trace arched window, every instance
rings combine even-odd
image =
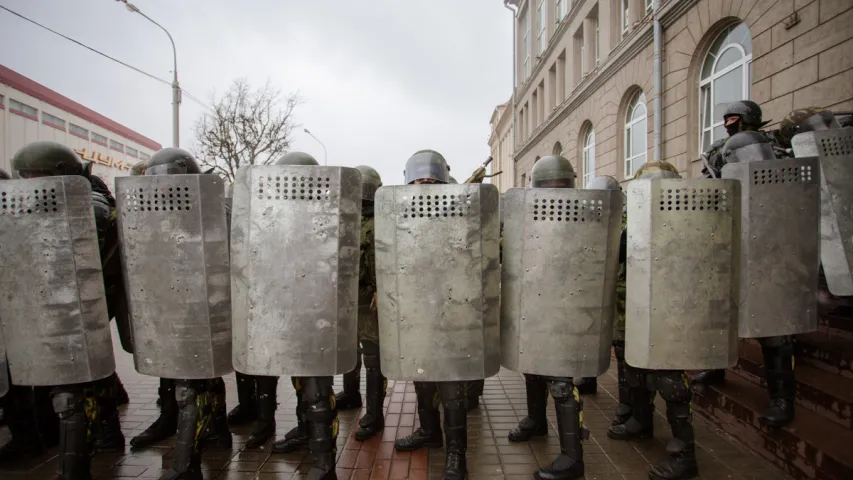
[[[595,135],[594,131],[591,127],[585,136],[582,153],[583,163],[582,167],[583,179],[583,187],[585,188],[591,179],[594,178],[596,169],[595,162]]]
[[[552,151],[552,155],[559,156],[557,155],[562,156],[563,152],[563,149],[561,144],[558,140],[555,144]]]
[[[624,144],[625,154],[625,178],[632,177],[638,168],[646,162],[647,148],[647,115],[644,92],[638,92],[634,97],[627,110],[625,125],[625,140]]]
[[[701,72],[699,93],[701,113],[700,120],[700,153],[707,151],[712,142],[726,136],[722,115],[726,103],[750,98],[752,71],[752,47],[750,31],[745,23],[737,23],[724,30],[713,43],[704,61]]]

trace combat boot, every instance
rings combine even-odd
[[[131,439],[130,443],[132,448],[144,448],[150,446],[175,435],[177,429],[179,409],[175,396],[175,380],[161,378],[158,392],[161,403],[160,408],[160,416],[142,433]]]
[[[118,410],[113,405],[109,405],[110,401],[106,401],[106,406],[102,404],[100,410],[100,419],[94,427],[95,433],[94,447],[97,452],[123,452],[125,447],[125,438],[121,429],[119,414]]]
[[[420,427],[411,434],[395,441],[395,451],[412,451],[424,448],[440,448],[443,444],[440,415],[435,402],[436,387],[434,383],[416,382],[415,386],[417,397],[417,403]]]
[[[227,415],[227,423],[232,426],[240,426],[248,424],[252,422],[256,419],[257,414],[255,407],[256,382],[254,376],[235,372],[238,397],[238,405],[233,408]]]
[[[247,442],[246,448],[258,448],[264,445],[268,440],[274,436],[276,427],[275,414],[277,403],[276,391],[278,379],[277,377],[260,376],[256,378],[257,390],[257,408],[258,416],[251,436]]]
[[[290,453],[308,445],[309,438],[308,425],[305,407],[302,397],[302,392],[301,388],[297,388],[296,392],[297,402],[296,410],[297,422],[297,426],[286,433],[284,439],[277,441],[272,444],[271,451],[274,453]]]
[[[54,409],[60,420],[59,451],[59,480],[91,480],[90,468],[91,464],[91,457],[87,443],[87,434],[88,426],[83,404],[84,400],[80,391],[62,389],[53,394]]]
[[[464,384],[460,382],[445,382],[438,385],[444,407],[444,425],[446,444],[445,452],[446,456],[443,476],[443,480],[463,480],[467,478],[467,466],[466,462],[467,446],[467,418],[466,399]]]
[[[172,466],[161,476],[159,480],[202,480],[201,465],[201,451],[196,442],[198,434],[197,430],[203,413],[199,411],[197,399],[199,395],[207,395],[207,392],[195,390],[199,381],[195,385],[187,381],[180,381],[175,391],[176,403],[179,408],[178,426],[174,450],[174,458]]]
[[[546,413],[548,393],[547,384],[543,376],[524,374],[525,382],[528,415],[519,423],[518,427],[510,431],[508,435],[509,442],[524,442],[535,436],[544,436],[548,434],[548,429]]]
[[[695,449],[694,434],[691,419],[690,406],[689,402],[671,402],[667,401],[667,419],[671,427],[673,437],[667,446],[668,458],[656,466],[652,467],[648,477],[652,480],[685,480],[695,478],[698,474],[698,467],[695,455]]]
[[[716,370],[705,370],[693,375],[690,381],[691,385],[705,386],[720,385],[725,383],[725,370],[721,369]]]
[[[36,457],[58,443],[59,433],[59,424],[49,394],[49,390],[42,387],[24,387],[10,384],[8,393],[4,398],[4,412],[11,436],[10,440],[0,449],[0,465],[11,465],[23,460]]]
[[[570,480],[582,477],[584,473],[582,439],[588,436],[588,432],[583,427],[581,423],[581,415],[582,407],[577,390],[570,382],[561,381],[552,383],[551,391],[554,398],[557,416],[557,424],[560,443],[561,453],[551,464],[540,469],[534,474],[534,478],[541,480]]]
[[[202,437],[200,441],[205,448],[209,448],[221,450],[230,449],[233,443],[233,438],[228,425],[226,412],[224,408],[216,410],[213,414],[209,425]]]
[[[343,390],[335,395],[336,408],[340,411],[361,408],[363,404],[360,392],[360,376],[362,365],[361,355],[359,354],[357,358],[357,363],[354,370],[343,375]]]
[[[630,386],[630,395],[632,402],[632,412],[631,416],[625,423],[612,425],[608,430],[607,437],[618,440],[628,440],[648,438],[652,438],[654,433],[654,428],[653,417],[654,413],[653,398],[652,394],[647,388]]]
[[[201,471],[201,454],[192,454],[189,462],[181,466],[180,468],[176,465],[166,471],[158,480],[203,480],[203,475]]]
[[[789,343],[779,346],[762,346],[767,387],[771,400],[770,404],[764,411],[759,420],[764,425],[777,428],[788,425],[794,420],[795,412],[795,400],[796,382],[793,370],[793,346]],[[764,343],[771,343],[766,339]]]
[[[307,478],[311,480],[327,480],[336,479],[335,465],[336,453],[336,444],[339,423],[334,403],[333,384],[333,377],[309,377],[305,378],[303,395],[306,407],[306,416],[309,427],[309,449],[314,461],[313,467],[309,470]]]
[[[615,412],[615,416],[610,425],[617,425],[625,423],[631,417],[632,411],[630,393],[631,395],[631,389],[627,383],[625,368],[624,351],[624,341],[614,341],[613,344],[617,367],[618,391],[618,404]]]
[[[360,441],[365,441],[384,429],[383,403],[386,395],[387,381],[380,370],[378,345],[364,341],[364,362],[366,369],[366,411],[359,422],[359,427],[355,434],[355,440]]]

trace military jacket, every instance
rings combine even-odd
[[[361,232],[359,278],[358,311],[358,336],[360,341],[369,341],[378,342],[378,313],[372,304],[377,289],[376,279],[374,218],[372,214],[367,215],[363,214],[361,218]]]
[[[614,340],[624,340],[626,309],[626,277],[627,267],[626,263],[627,255],[627,215],[623,213],[622,220],[622,229],[619,254],[619,270],[617,278],[616,291],[616,303],[614,313]]]

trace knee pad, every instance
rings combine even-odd
[[[175,394],[178,407],[182,409],[190,405],[194,405],[197,397],[197,394],[195,390],[187,385],[177,385],[175,389]]]
[[[692,392],[689,386],[688,381],[683,371],[668,371],[664,372],[655,372],[655,387],[665,401],[669,402],[689,404],[692,399]]]
[[[83,407],[83,397],[79,392],[61,391],[53,394],[52,399],[54,411],[62,420],[72,415],[81,411]]]
[[[467,398],[466,399],[467,386],[467,382],[442,382],[438,384],[438,393],[439,391],[441,401],[446,409],[465,409]]]
[[[570,379],[556,379],[549,382],[549,392],[554,399],[566,399],[573,395],[574,385]]]

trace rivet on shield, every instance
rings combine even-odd
[[[400,356],[400,359],[404,359],[404,357],[402,356]]]

